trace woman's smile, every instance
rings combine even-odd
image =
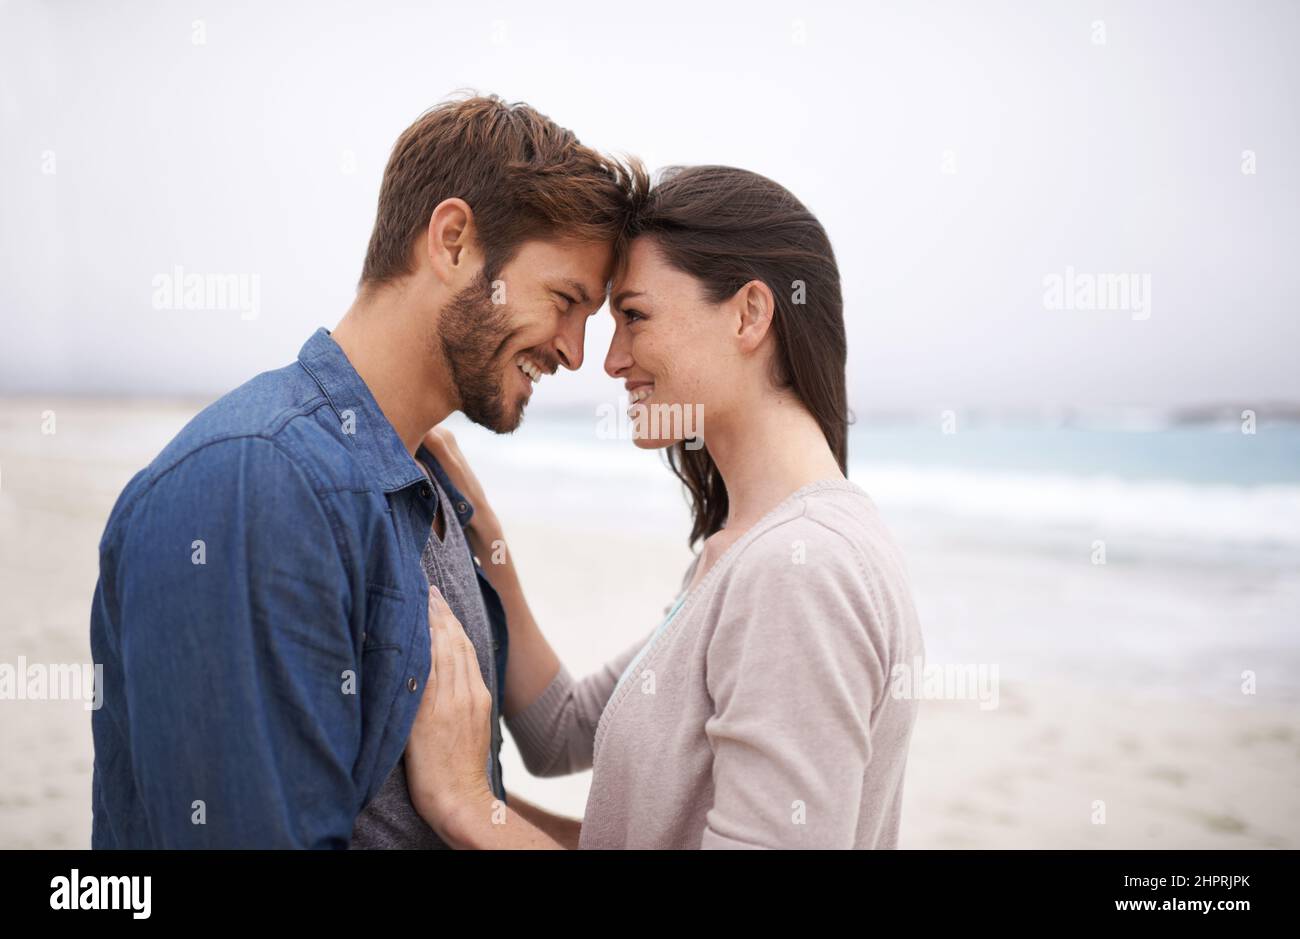
[[[653,395],[654,389],[654,382],[629,382],[626,386],[629,396],[629,406],[627,410],[628,417],[633,417],[637,406]]]

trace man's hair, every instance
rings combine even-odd
[[[444,102],[423,113],[397,140],[387,165],[380,190],[376,220],[359,284],[363,289],[383,285],[412,272],[412,243],[426,229],[433,210],[443,199],[462,198],[472,209],[476,235],[485,257],[484,276],[493,281],[525,240],[553,237],[610,242],[621,255],[630,216],[649,186],[648,174],[637,160],[622,162],[602,155],[580,143],[574,134],[523,103],[506,103],[495,95],[464,97]]]

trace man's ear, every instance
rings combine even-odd
[[[760,345],[771,328],[775,307],[774,297],[768,286],[762,280],[752,280],[741,287],[734,296],[733,300],[738,306],[739,320],[737,336],[742,354],[753,353]]]
[[[442,200],[433,210],[427,227],[426,248],[427,259],[435,276],[444,283],[451,284],[464,277],[464,272],[473,268],[477,250],[473,212],[469,205],[459,197]]]

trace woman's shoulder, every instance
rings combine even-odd
[[[897,550],[873,500],[865,490],[849,480],[837,479],[814,483],[799,490],[760,523],[746,539],[737,556],[737,569],[768,564],[811,564],[850,571],[883,554],[894,560]]]
[[[852,611],[865,629],[890,631],[908,627],[915,619],[910,580],[903,557],[870,497],[859,487],[844,480],[802,491],[751,531],[709,592],[716,610],[798,615],[804,621],[838,620],[842,611]]]
[[[769,642],[782,649],[837,649],[848,658],[886,663],[914,647],[919,628],[903,561],[871,498],[858,485],[838,480],[800,492],[752,530],[721,576],[707,608],[713,615],[702,635],[707,635],[714,665],[727,662],[727,650],[740,650],[746,642]]]

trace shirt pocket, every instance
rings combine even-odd
[[[396,588],[369,582],[366,589],[366,613],[361,647],[363,656],[400,653],[407,649],[415,626],[418,613],[424,611],[424,606]]]

